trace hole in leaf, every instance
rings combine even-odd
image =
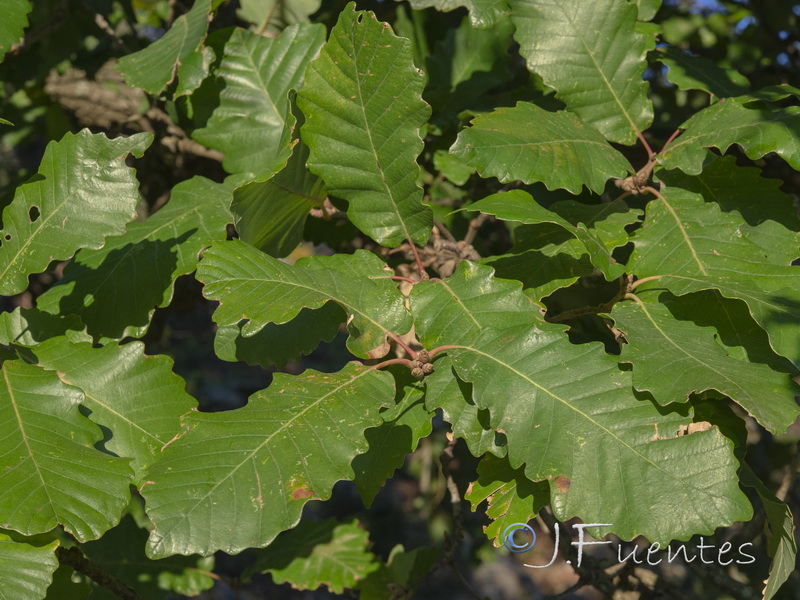
[[[40,211],[38,207],[34,205],[29,210],[29,217],[30,223],[34,223],[40,216]]]
[[[10,241],[12,238],[11,234],[6,234],[4,237],[4,238],[6,241]]]

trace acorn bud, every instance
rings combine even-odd
[[[421,379],[423,378],[425,373],[424,373],[423,369],[419,367],[416,367],[411,370],[411,375],[417,379]]]
[[[434,369],[433,365],[430,363],[424,363],[422,366],[422,370],[425,375],[430,374]]]
[[[430,363],[431,359],[429,354],[427,350],[421,349],[423,350],[418,351],[417,354],[417,360],[424,364],[425,363]]]

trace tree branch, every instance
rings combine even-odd
[[[79,548],[75,547],[70,548],[58,547],[55,552],[60,564],[68,566],[88,577],[98,584],[123,600],[148,600],[115,576],[107,572],[91,561],[83,554]]]

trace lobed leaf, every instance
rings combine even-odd
[[[752,508],[738,486],[737,463],[731,442],[716,429],[672,439],[657,439],[655,427],[663,437],[691,419],[659,409],[647,400],[637,400],[632,392],[630,374],[619,370],[615,358],[604,354],[595,344],[572,345],[563,333],[527,327],[517,327],[501,330],[485,329],[477,340],[450,351],[458,375],[473,384],[473,396],[478,407],[490,410],[492,427],[505,431],[511,468],[525,467],[525,474],[531,481],[549,480],[552,506],[559,521],[578,516],[585,522],[610,524],[591,533],[595,538],[611,531],[627,541],[641,534],[651,541],[665,542],[713,532],[715,528],[751,518]]]
[[[319,57],[308,66],[304,87],[298,91],[297,103],[307,119],[300,132],[310,149],[309,169],[324,180],[330,193],[349,201],[348,216],[357,227],[384,246],[397,247],[407,239],[423,246],[431,234],[432,216],[430,208],[422,203],[422,190],[417,182],[419,171],[416,158],[423,148],[420,130],[429,117],[430,107],[420,98],[425,83],[422,74],[414,67],[410,41],[394,35],[389,25],[378,22],[371,12],[356,11],[352,2],[343,11]]]
[[[85,129],[76,134],[68,133],[58,142],[52,141],[46,147],[37,176],[18,188],[13,201],[3,210],[0,234],[0,295],[11,296],[27,288],[27,275],[44,271],[52,261],[69,259],[80,248],[101,248],[107,236],[123,233],[126,224],[136,216],[135,209],[138,199],[138,185],[134,170],[127,167],[125,161],[129,153],[139,157],[154,139],[151,133],[142,133],[123,138],[109,139],[103,134],[93,134]]]
[[[16,599],[28,599],[33,600],[44,599],[58,565],[55,552],[59,542],[54,541],[44,545],[35,545],[15,540],[0,532],[0,576],[3,586],[0,592],[0,598],[11,600]]]
[[[244,319],[249,320],[242,328],[242,334],[247,337],[256,333],[269,323],[282,324],[294,319],[302,308],[319,308],[330,300],[340,305],[348,316],[348,347],[356,356],[377,358],[389,352],[386,337],[391,332],[403,334],[411,327],[411,318],[404,304],[403,297],[387,276],[382,282],[366,276],[343,273],[318,261],[319,268],[302,268],[289,266],[238,240],[228,242],[218,243],[205,253],[198,269],[198,279],[206,284],[204,290],[204,297],[222,302],[214,314],[214,319],[220,326],[233,325]],[[338,255],[325,262],[361,261],[361,256],[370,254],[362,251],[353,256]]]
[[[567,109],[598,130],[610,141],[626,144],[635,143],[638,134],[651,124],[653,117],[652,105],[648,97],[648,84],[642,79],[647,64],[644,56],[653,42],[636,31],[637,7],[633,4],[616,0],[601,0],[588,3],[582,0],[509,0],[516,29],[515,38],[520,45],[520,51],[531,71],[540,75],[546,85],[556,90],[556,96],[566,104]]]
[[[431,7],[443,12],[448,12],[461,7],[467,8],[473,26],[478,29],[491,29],[496,25],[497,21],[508,15],[510,11],[506,0],[410,0],[411,7],[418,10]]]
[[[800,169],[800,107],[793,106],[777,109],[749,107],[733,100],[722,100],[697,113],[681,126],[683,133],[664,151],[659,154],[659,164],[666,169],[680,169],[690,175],[698,175],[702,170],[702,165],[706,155],[706,148],[714,147],[725,153],[732,144],[740,145],[747,157],[756,160],[771,152],[775,153],[786,161],[795,171]]]
[[[416,334],[424,347],[430,350],[446,343],[465,343],[477,336],[482,328],[540,323],[543,319],[537,307],[523,294],[519,282],[495,278],[493,268],[463,260],[451,277],[443,280],[420,282],[413,287],[410,296]]]
[[[398,378],[406,384],[402,390],[402,396],[398,402],[381,413],[383,421],[379,426],[365,430],[365,434],[370,448],[355,458],[352,464],[355,474],[355,484],[367,509],[371,506],[376,496],[387,480],[393,476],[396,470],[403,466],[406,456],[416,450],[419,440],[431,434],[433,413],[425,405],[425,387],[416,380],[411,384],[409,371],[405,369],[405,373]]]
[[[287,256],[302,242],[305,223],[311,209],[322,206],[326,196],[324,182],[307,170],[308,148],[300,141],[295,146],[287,165],[278,173],[266,181],[253,181],[234,190],[231,208],[239,238],[272,256],[279,258]]]
[[[204,127],[193,132],[192,137],[206,146],[222,151],[225,155],[223,166],[230,173],[250,173],[270,177],[284,166],[291,153],[291,131],[295,124],[295,119],[290,110],[289,91],[301,86],[306,65],[318,54],[324,41],[325,29],[321,24],[297,24],[287,27],[278,37],[271,39],[239,28],[235,29],[225,45],[222,59],[217,75],[224,85],[219,96],[219,103]]]
[[[160,451],[180,430],[180,417],[197,406],[197,401],[185,391],[185,381],[172,372],[173,361],[165,355],[146,356],[143,343],[134,342],[121,346],[114,344],[95,349],[90,343],[73,343],[64,337],[55,337],[31,349],[41,366],[56,373],[63,382],[81,390],[85,396],[82,404],[89,412],[89,419],[113,433],[104,443],[104,448],[115,455],[132,459],[131,464],[135,474],[134,485],[142,484],[145,469],[160,457]]]
[[[94,339],[118,340],[128,336],[141,337],[147,330],[156,307],[168,305],[172,299],[174,282],[179,276],[190,273],[196,269],[201,251],[213,242],[226,239],[226,225],[233,220],[228,208],[233,185],[215,183],[201,176],[196,176],[173,187],[169,202],[146,220],[129,224],[125,235],[109,238],[101,250],[83,250],[65,270],[63,280],[36,299],[39,310],[53,314],[75,314],[81,319]]]
[[[303,505],[311,499],[327,499],[336,481],[353,478],[352,459],[367,449],[364,431],[381,423],[378,406],[395,396],[392,375],[350,362],[341,372],[329,374],[308,370],[296,377],[276,373],[272,386],[253,395],[245,407],[231,411],[212,413],[192,412],[184,418],[184,431],[163,450],[163,458],[152,466],[141,492],[146,500],[148,513],[154,525],[147,552],[152,559],[179,553],[208,555],[219,549],[232,554],[253,547],[266,547],[279,533],[298,523]]]
[[[482,177],[496,177],[503,183],[519,180],[528,183],[541,181],[550,189],[563,188],[577,195],[584,186],[600,194],[610,178],[625,177],[632,169],[625,157],[607,143],[596,129],[588,127],[573,115],[565,111],[549,112],[529,103],[519,101],[514,108],[497,108],[492,113],[480,115],[473,120],[471,127],[462,131],[449,151],[478,170]]]
[[[658,276],[657,281],[643,283],[641,289],[656,287],[666,288],[678,295],[715,288],[728,298],[738,298],[745,301],[754,319],[765,329],[776,352],[800,365],[797,350],[800,345],[800,324],[796,319],[800,306],[800,269],[790,266],[800,253],[797,249],[800,235],[770,221],[756,227],[748,226],[735,213],[723,213],[717,204],[705,202],[696,194],[675,187],[662,189],[662,197],[648,204],[644,224],[633,236],[635,247],[627,267],[640,278]]]
[[[658,303],[646,303],[638,301],[617,303],[611,315],[624,334],[628,344],[623,344],[621,360],[633,364],[633,384],[636,389],[650,391],[661,404],[677,401],[688,401],[690,394],[710,390],[715,390],[731,398],[741,406],[763,426],[773,433],[784,433],[800,414],[794,395],[800,395],[800,387],[793,384],[789,374],[776,372],[764,364],[754,364],[730,357],[715,340],[716,331],[709,327],[702,328],[691,322],[676,319],[665,305]]]
[[[4,17],[0,22],[0,63],[13,45],[21,40],[24,30],[28,25],[28,15],[32,9],[30,0],[7,0],[4,4]]]
[[[489,423],[489,410],[479,409],[472,400],[471,385],[459,379],[452,367],[452,361],[447,355],[436,358],[433,373],[425,378],[426,389],[425,398],[425,406],[429,411],[442,410],[444,420],[450,423],[453,435],[464,440],[471,454],[479,458],[488,452],[498,456],[505,456],[506,448],[503,434],[494,430]]]
[[[512,190],[495,194],[471,204],[469,208],[485,213],[492,214],[504,220],[514,221],[529,224],[551,223],[557,225],[574,236],[583,246],[594,266],[601,270],[610,281],[618,277],[625,271],[625,266],[618,263],[612,256],[612,251],[618,242],[627,243],[627,235],[623,241],[619,229],[624,233],[624,226],[620,227],[617,218],[617,225],[611,224],[605,228],[604,237],[610,241],[606,244],[594,231],[581,222],[575,225],[558,214],[538,204],[527,192],[520,190]],[[561,206],[574,219],[586,218],[591,221],[611,212],[600,209],[579,209]],[[623,217],[623,221],[636,222],[640,213],[637,211],[628,211],[627,218]],[[617,235],[609,236],[609,229]]]
[[[84,397],[78,389],[63,384],[55,373],[18,361],[6,361],[0,367],[3,379],[0,389],[0,464],[7,466],[0,473],[0,526],[28,535],[48,532],[60,524],[80,541],[98,538],[118,521],[123,509],[129,503],[132,472],[127,461],[96,450],[94,444],[103,437],[100,428],[81,414],[78,408]]]
[[[762,600],[771,600],[795,570],[796,566],[797,544],[795,537],[794,517],[790,508],[787,504],[779,500],[760,480],[748,465],[744,466],[742,480],[743,484],[755,489],[762,502],[770,529],[768,537],[768,552],[772,560],[770,564],[768,578],[764,582],[765,586],[762,592]]]
[[[331,342],[339,331],[340,325],[346,320],[346,316],[339,305],[329,301],[317,310],[302,309],[295,318],[286,323],[278,325],[270,323],[254,335],[243,336],[241,324],[219,326],[215,335],[214,344],[215,353],[223,360],[232,362],[241,361],[268,369],[274,366],[281,369],[288,363],[297,361],[302,356],[310,355],[318,346],[321,341]]]
[[[465,496],[470,503],[474,513],[483,501],[487,502],[486,513],[492,523],[482,528],[495,547],[503,546],[503,534],[508,526],[517,523],[527,523],[546,505],[549,498],[549,491],[547,482],[532,482],[525,477],[522,469],[512,469],[506,457],[500,458],[488,453],[480,462],[477,469],[477,479],[471,482]]]
[[[282,534],[272,545],[260,552],[255,565],[247,571],[253,572],[270,573],[276,584],[290,583],[294,589],[315,590],[324,584],[331,593],[342,594],[345,590],[356,587],[359,581],[378,569],[379,564],[369,549],[369,533],[361,528],[355,520],[339,523],[333,518],[318,522],[306,520],[293,529]]]
[[[713,201],[725,212],[733,212],[739,215],[750,225],[759,225],[768,219],[776,222],[793,231],[800,231],[800,222],[794,203],[794,197],[782,191],[779,187],[783,184],[782,180],[763,177],[760,168],[737,165],[735,156],[715,157],[709,151],[709,156],[703,166],[702,172],[695,176],[687,175],[679,170],[668,171],[658,170],[657,177],[668,186],[680,188],[703,196],[706,201]]]
[[[184,70],[189,77],[189,71],[193,66],[192,61],[198,56],[202,57],[201,51],[208,29],[211,0],[195,0],[191,10],[176,19],[166,34],[141,51],[125,55],[119,59],[117,69],[123,77],[128,85],[140,88],[153,95],[159,95],[175,78],[177,73],[184,80]]]
[[[322,0],[240,0],[240,8],[237,12],[237,16],[264,31],[269,35],[278,33],[294,23],[306,22],[310,16],[320,8]]]
[[[672,46],[668,46],[658,49],[657,59],[668,68],[666,76],[668,80],[682,90],[700,90],[721,98],[740,96],[749,92],[749,80],[743,75],[732,69],[720,67],[713,62],[703,57],[692,55]]]

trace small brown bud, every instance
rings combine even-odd
[[[412,369],[417,368],[421,368],[423,363],[418,360],[413,360],[409,362]]]
[[[418,351],[417,354],[417,360],[424,364],[426,363],[430,363],[431,359],[429,354],[427,350],[421,349],[423,350]]]
[[[425,373],[424,373],[423,369],[419,367],[416,367],[411,370],[411,375],[417,379],[421,379],[423,378]]]
[[[433,365],[430,363],[424,363],[422,366],[422,370],[425,375],[430,374],[434,369]]]

